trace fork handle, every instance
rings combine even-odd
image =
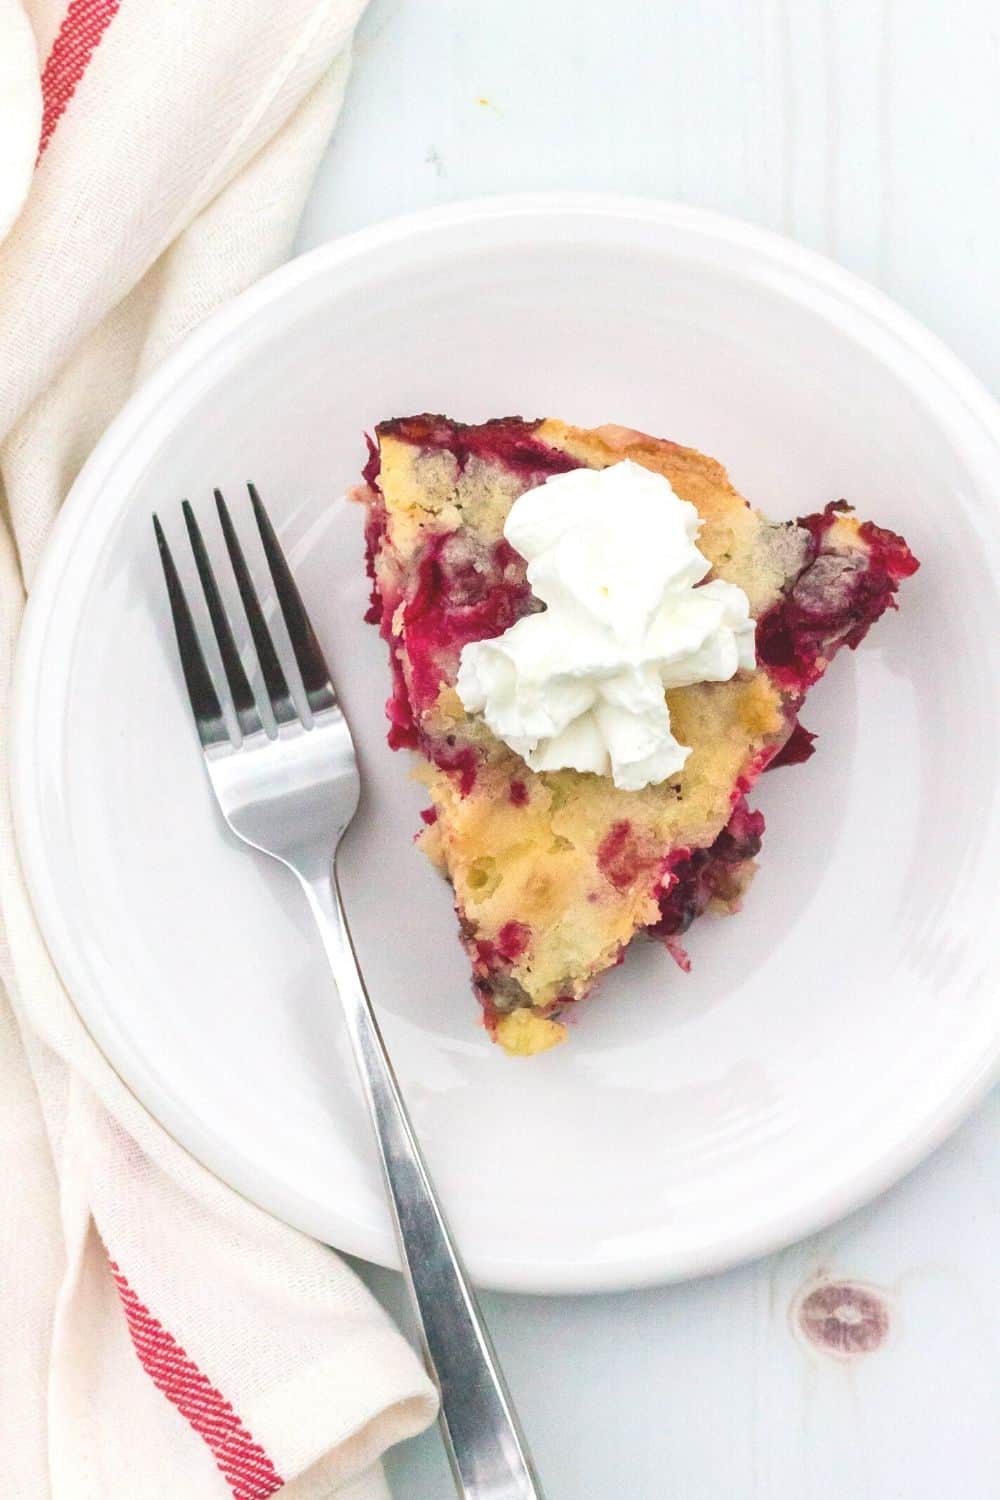
[[[341,998],[357,1066],[374,1125],[407,1282],[418,1317],[426,1360],[440,1390],[440,1421],[458,1493],[467,1500],[544,1500],[493,1347],[418,1146],[356,957],[334,870],[311,879],[299,873],[320,931]]]

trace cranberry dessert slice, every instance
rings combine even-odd
[[[773,524],[746,503],[715,460],[677,444],[619,427],[577,429],[556,421],[505,417],[472,426],[424,413],[378,424],[357,493],[367,508],[365,538],[372,597],[368,618],[378,625],[389,651],[392,691],[387,706],[390,745],[416,751],[431,801],[418,842],[449,880],[486,1027],[506,1051],[523,1056],[564,1040],[566,1012],[642,933],[661,939],[683,968],[689,962],[680,942],[696,917],[738,909],[752,877],[765,825],[747,798],[762,771],[798,764],[813,755],[815,737],[799,723],[803,702],[841,647],[856,648],[918,565],[900,536],[857,517],[842,500],[795,523]],[[660,475],[699,512],[698,548],[711,564],[710,576],[744,590],[756,622],[757,665],[722,682],[702,682],[667,693],[672,728],[690,752],[679,774],[635,792],[623,790],[605,776],[569,770],[534,771],[474,714],[467,713],[455,689],[462,646],[502,635],[518,620],[542,607],[528,585],[524,561],[503,536],[504,521],[519,495],[576,468],[604,469],[626,458]]]

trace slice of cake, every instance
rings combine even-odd
[[[855,648],[918,564],[901,538],[857,517],[842,500],[794,523],[771,523],[742,500],[717,462],[693,450],[615,426],[583,431],[554,420],[499,419],[472,427],[427,414],[380,423],[357,495],[365,502],[371,611],[389,648],[393,687],[387,706],[391,746],[416,750],[431,801],[419,843],[452,883],[459,925],[488,1029],[509,1053],[532,1054],[564,1039],[563,1014],[641,931],[661,939],[685,968],[681,936],[702,911],[736,911],[752,877],[765,824],[746,797],[763,770],[807,759],[814,739],[798,722],[805,695],[843,645]],[[614,638],[633,641],[626,670],[609,663],[602,609],[642,613],[644,592],[671,531],[652,525],[633,537],[596,514],[611,564],[636,563],[634,589],[603,585],[602,558],[563,536],[574,505],[595,505],[592,481],[561,483],[558,519],[554,476],[617,465],[662,475],[657,491],[644,476],[644,506],[661,491],[673,524],[687,526],[670,618],[651,605],[637,627],[614,620]],[[586,662],[570,671],[538,660],[560,650]],[[504,534],[505,526],[535,558],[529,583],[527,560]],[[592,584],[591,616],[573,613]],[[517,699],[519,733],[506,709]]]

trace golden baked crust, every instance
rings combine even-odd
[[[755,617],[773,601],[793,567],[801,565],[805,541],[796,528],[770,524],[734,489],[722,464],[698,451],[621,426],[605,425],[595,429],[578,429],[548,418],[538,428],[538,436],[593,468],[603,468],[627,459],[665,476],[678,496],[694,505],[703,519],[697,547],[713,563],[713,575],[736,584],[747,593]]]

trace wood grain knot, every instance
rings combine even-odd
[[[854,1357],[874,1352],[886,1342],[890,1328],[890,1313],[885,1299],[875,1288],[845,1281],[833,1281],[818,1285],[803,1293],[794,1313],[794,1320],[808,1342],[826,1352],[842,1357]]]

